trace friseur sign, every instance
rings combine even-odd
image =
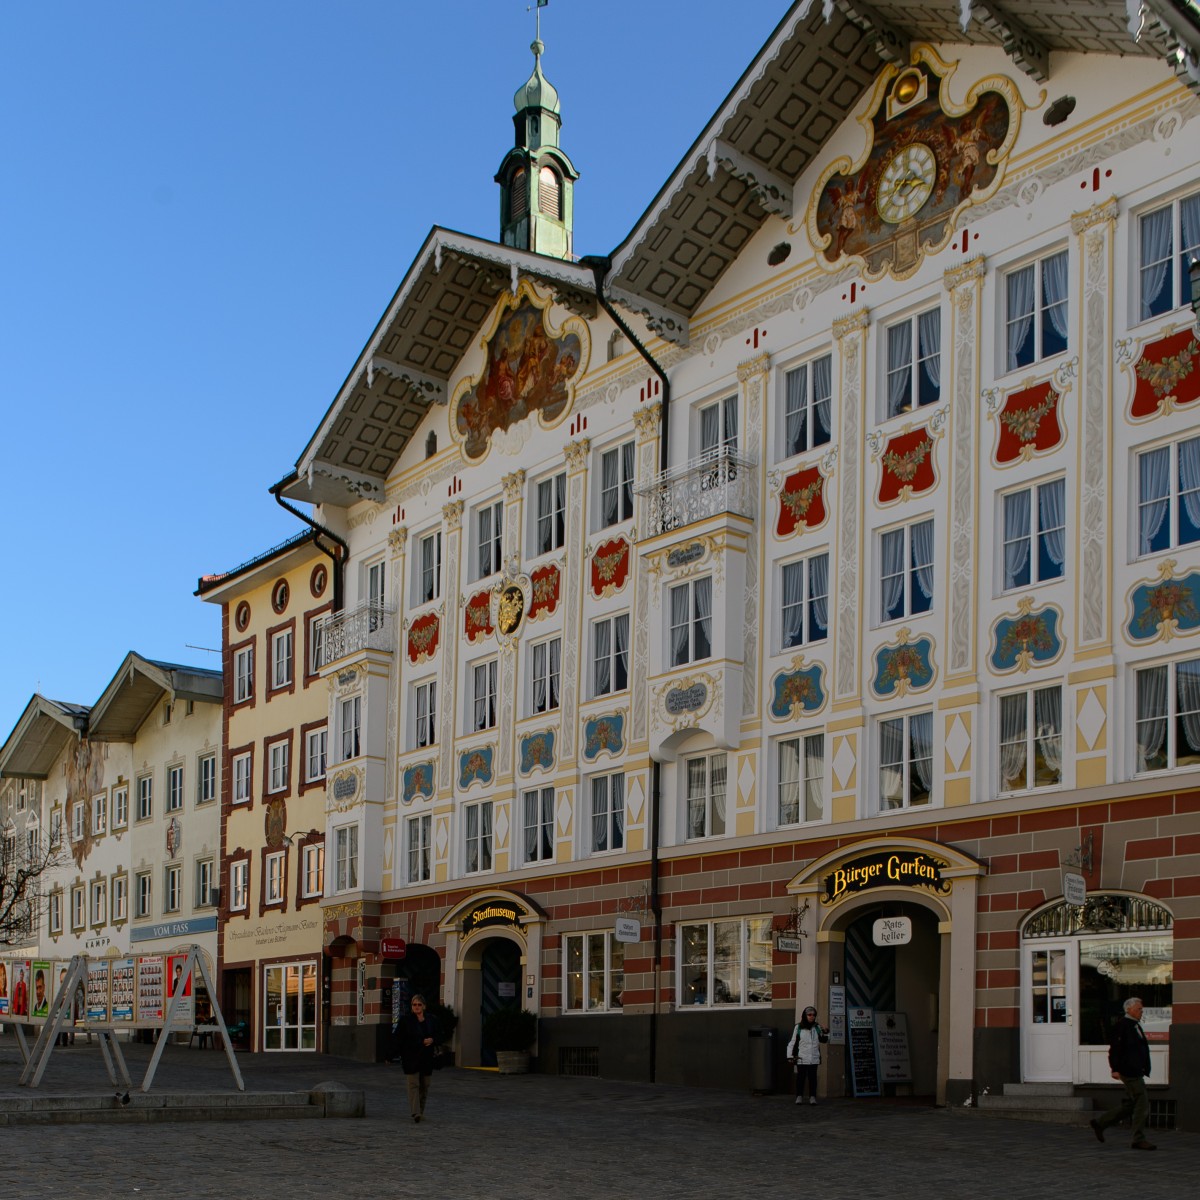
[[[922,852],[909,850],[879,852],[849,860],[828,874],[824,880],[823,904],[831,904],[849,895],[880,887],[923,887],[945,895],[951,890],[951,883],[941,876],[948,865]]]

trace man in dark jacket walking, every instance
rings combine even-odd
[[[1153,1150],[1158,1147],[1146,1140],[1145,1128],[1149,1107],[1145,1081],[1151,1070],[1149,1046],[1140,1022],[1143,1010],[1142,1000],[1135,997],[1124,1001],[1124,1015],[1114,1027],[1108,1055],[1112,1076],[1122,1083],[1126,1093],[1119,1105],[1089,1123],[1097,1139],[1104,1143],[1104,1130],[1128,1115],[1132,1115],[1132,1149]]]

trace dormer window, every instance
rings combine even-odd
[[[556,220],[561,219],[561,184],[558,174],[550,166],[543,166],[539,173],[539,206],[542,213]]]

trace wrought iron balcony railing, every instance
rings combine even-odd
[[[366,649],[389,651],[394,649],[395,614],[393,610],[378,604],[367,603],[347,612],[336,614],[326,619],[319,628],[320,643],[316,655],[318,666],[323,667]]]
[[[647,535],[655,536],[722,513],[733,513],[753,519],[755,494],[755,462],[726,449],[721,449],[659,474],[637,490],[645,499],[648,507]]]

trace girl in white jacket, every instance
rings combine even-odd
[[[787,1048],[788,1061],[794,1064],[796,1073],[795,1092],[795,1103],[801,1105],[806,1083],[811,1106],[816,1104],[817,1068],[821,1061],[820,1043],[828,1041],[828,1034],[816,1021],[817,1011],[813,1006],[804,1008],[801,1020],[795,1027]]]

